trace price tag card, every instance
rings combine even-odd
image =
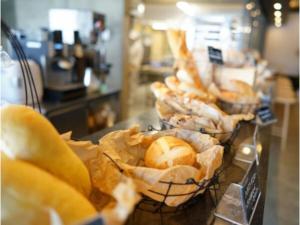
[[[264,107],[260,107],[256,112],[257,118],[259,125],[265,126],[268,125],[272,124],[277,122],[277,119],[272,111],[269,106],[262,106]]]
[[[210,46],[208,46],[208,50],[209,58],[210,62],[216,64],[223,65],[223,62],[222,51],[219,49],[214,48]]]
[[[261,194],[258,181],[258,177],[256,161],[254,159],[248,169],[242,181],[238,184],[233,183],[229,186],[218,205],[216,209],[215,216],[221,219],[229,222],[233,224],[242,225],[250,225],[257,205],[259,201]]]
[[[250,166],[245,176],[240,184],[241,184],[242,188],[242,198],[243,206],[247,221],[250,223],[260,196],[261,192],[260,191],[258,179],[257,166],[255,159]]]

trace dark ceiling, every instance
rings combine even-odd
[[[261,4],[262,10],[266,17],[269,23],[274,23],[274,14],[275,8],[274,10],[273,4],[277,2],[280,3],[281,3],[282,7],[281,11],[282,13],[282,19],[283,23],[285,23],[288,15],[291,11],[296,11],[299,9],[291,9],[289,5],[290,0],[259,0],[260,4]]]

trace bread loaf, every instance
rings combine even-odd
[[[188,165],[192,166],[195,162],[196,154],[193,148],[189,144],[182,140],[172,136],[165,136],[159,138],[153,142],[147,150],[145,156],[145,166],[160,169],[165,169],[177,165]]]
[[[87,169],[83,163],[78,157],[67,145],[62,139],[59,134],[50,122],[40,114],[33,110],[32,108],[20,105],[11,105],[1,109],[0,113],[2,130],[1,138],[2,150],[11,158],[24,160],[33,164],[49,172],[68,183],[79,191],[87,196],[89,195],[91,187],[90,177]]]
[[[89,201],[75,189],[63,181],[55,177],[49,173],[29,163],[19,160],[11,160],[1,153],[1,162],[2,166],[1,177],[1,195],[2,199],[1,216],[1,223],[7,225],[31,225],[50,224],[50,217],[54,214],[58,215],[64,225],[71,225],[76,224],[82,220],[95,214],[96,214],[96,211]]]

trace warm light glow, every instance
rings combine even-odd
[[[274,19],[276,23],[281,23],[282,22],[282,18],[280,17],[275,17]]]
[[[189,7],[189,3],[182,1],[180,1],[176,3],[176,7],[180,9],[181,10],[182,10]]]
[[[261,153],[262,151],[262,144],[260,143],[256,145],[256,149],[258,153]]]
[[[281,17],[282,16],[282,12],[280,11],[275,11],[274,14],[275,17]]]
[[[279,10],[283,8],[282,7],[281,3],[277,3],[279,2],[275,3],[274,4],[273,6],[275,10]]]
[[[289,3],[289,5],[292,9],[295,8],[299,7],[299,4],[297,0],[290,0]]]
[[[255,3],[254,2],[250,2],[246,4],[246,8],[247,10],[251,10],[255,7]]]
[[[277,27],[281,27],[282,25],[282,23],[280,22],[275,22],[275,26]]]
[[[243,28],[244,33],[249,33],[247,34],[251,33],[251,27],[250,26],[246,26],[245,28],[244,26],[244,30]]]
[[[188,3],[184,1],[180,1],[176,3],[176,7],[182,11],[186,14],[188,15],[192,15],[194,11],[193,7]]]
[[[180,1],[176,3],[176,7],[186,14],[186,15],[193,16],[195,13],[195,8],[190,4],[184,1]]]
[[[139,3],[137,7],[137,9],[138,13],[142,15],[143,13],[144,15],[145,9],[145,5],[143,3]]]
[[[251,149],[248,147],[243,147],[242,149],[242,153],[246,155],[249,155],[251,153]]]

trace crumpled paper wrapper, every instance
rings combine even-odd
[[[135,183],[134,185],[133,179],[125,175],[123,169],[119,168],[110,157],[115,159],[118,155],[110,151],[108,156],[101,146],[92,144],[90,141],[75,141],[71,139],[71,131],[62,135],[61,136],[76,154],[78,155],[88,168],[90,175],[93,189],[89,199],[101,214],[107,224],[112,225],[116,225],[123,224],[133,210],[136,204],[140,199],[140,195],[137,193]]]
[[[134,127],[127,130],[115,131],[108,134],[99,140],[99,144],[104,151],[111,156],[111,157],[134,181],[138,191],[147,196],[157,201],[164,202],[169,206],[175,207],[183,203],[194,195],[204,191],[205,190],[198,191],[198,186],[194,184],[184,185],[174,185],[169,189],[169,184],[161,182],[185,183],[192,178],[198,183],[212,178],[216,169],[220,167],[222,163],[223,151],[223,146],[217,145],[218,140],[207,135],[196,132],[180,129],[174,129],[162,131],[140,133],[138,127]],[[147,149],[153,141],[160,137],[169,135],[174,136],[184,140],[190,144],[194,148],[197,153],[197,167],[182,165],[175,166],[165,169],[159,169],[149,168],[144,166],[144,156]],[[179,196],[169,196],[165,199],[164,195],[169,190],[169,195],[181,195]]]
[[[237,128],[239,121],[248,121],[253,119],[254,115],[250,113],[244,114],[238,114],[230,115],[222,114],[216,121],[211,118],[207,117],[202,117],[198,115],[184,114],[176,112],[168,103],[157,100],[156,103],[156,110],[164,126],[168,129],[175,127],[193,131],[197,131],[199,132],[201,128],[204,128],[206,133],[212,136],[219,140],[220,142],[224,143],[230,139]]]

